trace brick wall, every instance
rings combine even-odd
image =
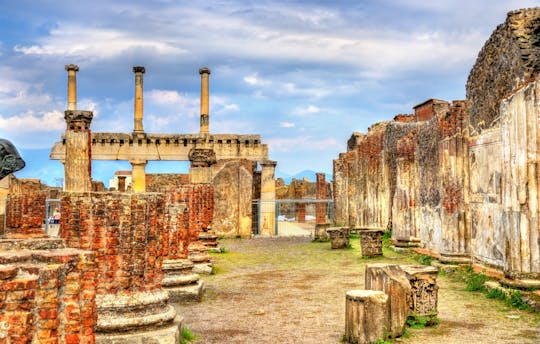
[[[164,224],[166,231],[164,241],[167,244],[165,250],[167,259],[176,259],[187,258],[188,254],[188,247],[190,243],[198,240],[200,231],[209,227],[212,221],[213,216],[214,196],[213,186],[210,184],[191,184],[178,187],[173,191],[165,192],[165,209]]]
[[[13,193],[9,195],[6,208],[6,227],[4,235],[13,237],[18,236],[43,236],[45,231],[41,228],[45,218],[46,210],[46,205],[47,191],[43,190],[36,190],[34,191],[28,191],[24,193]]]
[[[189,174],[146,174],[146,190],[149,192],[165,192],[173,190],[184,185],[189,184]]]
[[[1,251],[0,259],[0,343],[95,343],[94,327],[97,321],[95,298],[95,257],[93,253],[70,249],[52,249],[54,250],[25,252]]]
[[[94,251],[98,262],[98,280],[97,291],[99,295],[112,294],[124,291],[150,291],[161,288],[162,272],[162,262],[164,254],[163,236],[164,220],[164,195],[155,193],[136,194],[114,193],[65,193],[62,198],[61,237],[65,239],[68,246]]]

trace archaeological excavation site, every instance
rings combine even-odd
[[[213,343],[540,343],[540,8],[511,11],[482,47],[464,85],[466,100],[419,99],[411,114],[389,115],[390,120],[372,124],[367,133],[353,132],[334,161],[332,180],[318,172],[313,181],[293,179],[289,184],[275,176],[277,161],[270,158],[271,149],[259,134],[212,134],[210,104],[210,67],[199,68],[200,86],[200,131],[195,133],[151,133],[145,131],[143,80],[147,70],[142,66],[133,66],[134,94],[132,132],[93,132],[94,111],[78,109],[77,74],[85,72],[76,65],[56,66],[52,73],[67,73],[67,107],[64,112],[65,128],[51,148],[49,157],[64,164],[63,186],[47,186],[39,179],[16,178],[13,173],[25,168],[25,161],[11,142],[0,138],[0,343],[172,344]],[[128,161],[132,169],[116,171],[109,187],[92,177],[92,161]],[[147,163],[158,161],[189,162],[189,173],[147,173]]]

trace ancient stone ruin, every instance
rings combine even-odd
[[[503,274],[507,284],[533,287],[540,287],[540,245],[538,225],[538,169],[540,142],[538,137],[540,105],[540,8],[510,11],[505,22],[497,27],[480,52],[467,82],[467,100],[448,102],[436,99],[430,99],[415,106],[413,115],[398,115],[392,120],[371,125],[367,134],[354,133],[348,141],[347,151],[334,160],[334,182],[335,220],[337,224],[353,227],[391,228],[394,244],[398,246],[421,246],[421,252],[434,256],[445,262],[470,262]]]
[[[134,129],[132,133],[103,133],[91,132],[88,143],[82,142],[77,133],[82,130],[90,131],[91,112],[76,109],[76,72],[80,69],[74,65],[68,65],[68,108],[65,119],[70,122],[69,129],[62,136],[62,140],[56,143],[51,151],[50,158],[64,161],[66,191],[74,191],[71,182],[83,180],[90,184],[89,170],[77,169],[80,159],[103,160],[124,160],[131,163],[132,192],[144,192],[150,190],[145,169],[148,161],[190,161],[191,165],[188,178],[176,177],[176,184],[209,184],[213,186],[213,197],[214,213],[211,223],[206,225],[214,234],[231,237],[239,236],[250,237],[253,229],[257,234],[270,237],[274,233],[275,195],[274,173],[276,162],[269,159],[267,145],[263,144],[259,135],[211,134],[209,128],[209,81],[210,69],[204,67],[199,70],[201,77],[201,101],[200,132],[192,134],[172,133],[174,134],[146,133],[143,127],[143,76],[146,68],[139,66],[132,68],[135,76]],[[254,196],[260,196],[261,207],[259,213],[252,213]],[[166,189],[172,182],[166,178],[159,178],[165,185],[155,186],[158,178],[154,178],[154,188]],[[83,153],[80,147],[86,147]],[[259,224],[254,228],[253,223]]]

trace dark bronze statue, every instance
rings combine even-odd
[[[14,145],[10,141],[0,138],[0,180],[4,178],[4,177],[25,167],[25,162],[20,156]]]

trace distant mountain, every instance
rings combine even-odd
[[[283,178],[283,179],[286,185],[290,184],[293,179],[302,180],[307,177],[307,180],[311,182],[315,182],[316,180],[316,172],[311,170],[304,170],[293,175],[290,175],[279,170],[276,170],[275,176],[276,180],[278,178]],[[328,182],[332,180],[332,176],[331,174],[325,173],[326,177],[326,181]]]

